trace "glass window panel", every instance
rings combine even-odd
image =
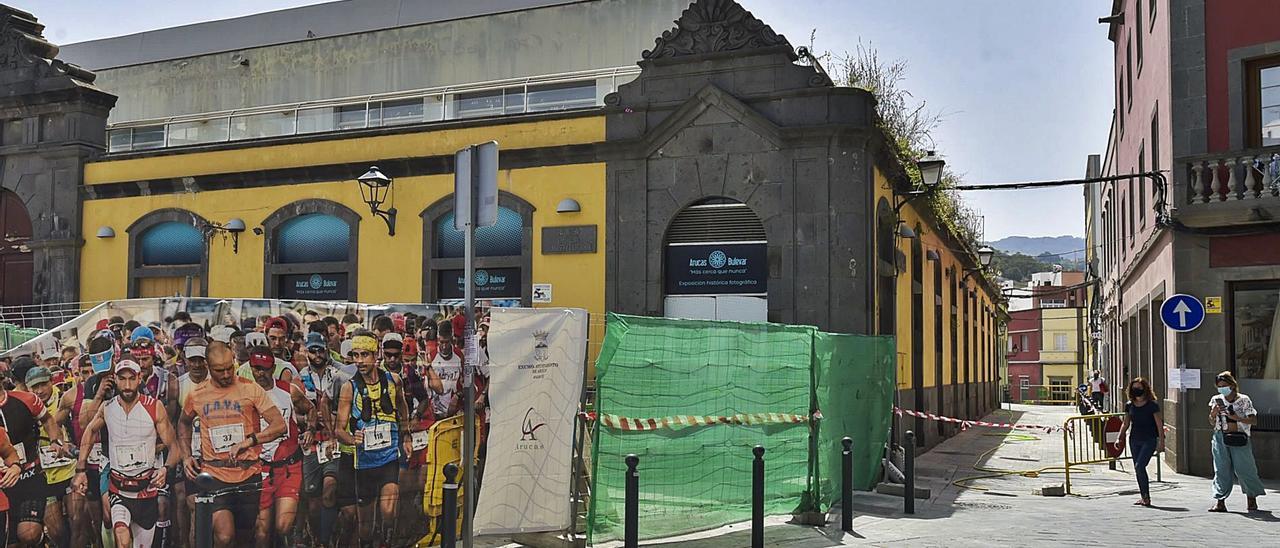
[[[525,96],[523,88],[508,88],[504,90],[504,114],[515,114],[525,112]]]
[[[173,123],[168,126],[169,137],[168,146],[178,146],[225,141],[227,138],[228,118],[219,118],[218,119]]]
[[[427,96],[424,101],[424,119],[427,121],[440,121],[445,119],[445,100],[444,95]]]
[[[1280,85],[1280,66],[1271,67],[1260,69],[1260,82],[1262,87],[1264,87]]]
[[[1280,86],[1273,86],[1271,87],[1264,87],[1261,91],[1261,100],[1260,104],[1263,108],[1276,106],[1280,106]]]
[[[422,98],[404,100],[383,102],[381,106],[381,121],[383,126],[389,126],[402,124],[415,123],[423,121],[424,105]]]
[[[535,112],[561,110],[591,107],[596,105],[596,85],[594,81],[535,86],[530,86],[528,94],[529,112]]]
[[[350,241],[350,229],[346,222],[334,216],[316,213],[299,216],[283,224],[278,230],[276,237],[276,251],[277,263],[343,262],[348,260]]]
[[[455,95],[455,106],[456,118],[468,118],[490,116],[495,116],[503,114],[503,94],[501,90],[488,91]]]
[[[163,125],[158,126],[138,127],[132,129],[132,141],[131,150],[138,150],[162,148],[165,144],[165,129]]]
[[[317,108],[300,109],[298,112],[297,129],[298,134],[332,131],[337,128],[337,121],[336,109],[333,107],[321,107]],[[363,113],[361,116],[361,122],[363,122]]]
[[[335,108],[335,121],[336,129],[343,130],[362,128],[366,127],[366,106],[363,104],[346,105]]]
[[[231,118],[231,140],[260,138],[295,134],[295,125],[294,111],[236,116]]]
[[[1267,146],[1275,144],[1280,144],[1280,107],[1271,107],[1263,110],[1261,114],[1262,125],[1261,129],[1262,145]]]
[[[123,129],[112,130],[108,132],[108,152],[114,152],[127,151],[131,149],[132,130],[127,128]]]
[[[505,207],[499,207],[496,225],[476,228],[474,244],[476,256],[486,257],[499,256],[520,256],[523,250],[523,222],[518,212]],[[436,227],[436,251],[434,256],[438,258],[459,258],[464,256],[464,233],[454,229],[454,216],[452,211],[438,219]]]
[[[139,247],[141,255],[141,265],[148,266],[192,265],[200,263],[204,247],[204,240],[201,231],[190,224],[174,221],[170,221],[157,224],[146,230],[140,238]]]
[[[1263,287],[1234,290],[1231,311],[1233,326],[1236,375],[1242,379],[1280,378],[1280,316],[1277,305],[1280,300],[1280,281]]]

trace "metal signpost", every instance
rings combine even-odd
[[[497,185],[498,143],[491,141],[459,150],[455,156],[455,184],[454,203],[455,229],[464,231],[465,316],[463,370],[464,423],[462,457],[463,463],[463,547],[472,548],[474,537],[472,525],[475,495],[474,466],[476,437],[474,399],[474,375],[479,349],[475,336],[475,303],[474,236],[475,228],[496,225],[497,209]]]
[[[1197,297],[1185,294],[1175,294],[1165,300],[1160,309],[1160,317],[1165,326],[1175,332],[1178,351],[1178,379],[1177,383],[1179,392],[1178,405],[1179,424],[1186,426],[1188,406],[1186,396],[1188,386],[1187,379],[1184,341],[1182,335],[1199,327],[1204,321],[1206,314],[1205,307]],[[1182,459],[1186,455],[1187,437],[1178,432],[1178,458]]]

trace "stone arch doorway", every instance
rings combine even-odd
[[[767,242],[764,226],[754,211],[744,203],[728,198],[707,198],[687,206],[674,217],[666,232],[664,250],[664,312],[667,317],[763,322],[768,320],[767,283],[768,279]]]
[[[33,256],[29,244],[33,234],[31,220],[24,203],[16,194],[4,188],[0,193],[0,254],[0,305],[7,306],[29,305],[33,303]]]

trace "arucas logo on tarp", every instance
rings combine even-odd
[[[474,279],[475,285],[480,286],[484,286],[488,284],[489,280],[489,275],[487,271],[483,270],[477,270],[474,275]]]
[[[322,288],[324,280],[319,274],[314,274],[309,278],[309,283],[310,287],[314,290],[318,290]]]
[[[545,420],[532,406],[526,411],[521,428],[522,431],[521,442],[525,442],[538,441],[537,435],[537,431],[546,426]]]

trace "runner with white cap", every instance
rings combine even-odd
[[[86,428],[80,443],[81,452],[77,462],[76,489],[83,493],[88,491],[87,458],[100,430],[106,429],[106,439],[112,465],[109,475],[110,511],[116,547],[150,548],[159,516],[158,493],[165,485],[170,470],[178,464],[182,451],[172,450],[161,467],[155,465],[157,437],[168,446],[177,449],[177,439],[163,405],[155,398],[140,393],[141,367],[135,361],[125,359],[115,365],[115,379],[118,395],[101,406]]]

